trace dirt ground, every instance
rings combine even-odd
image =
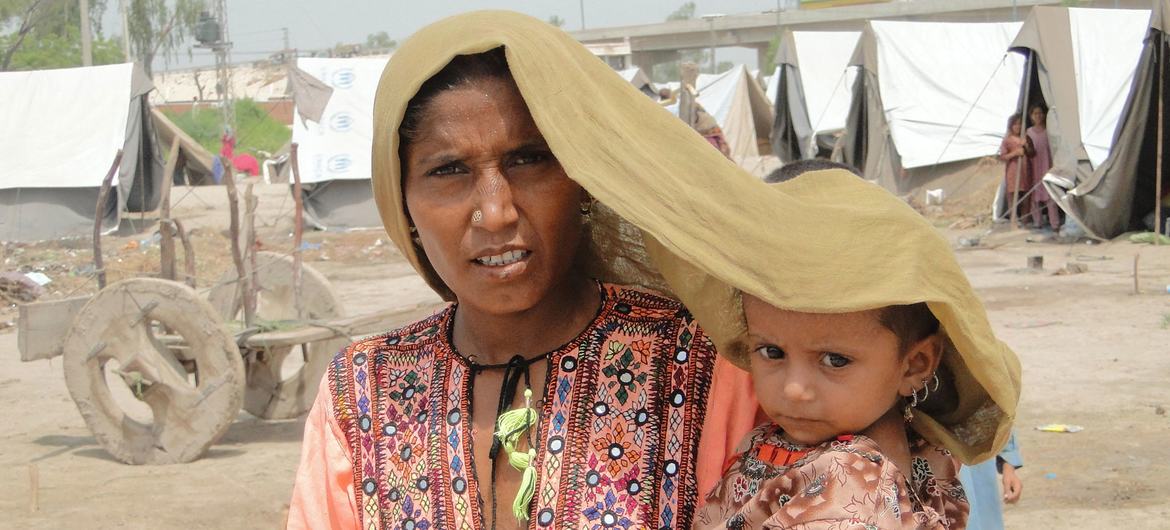
[[[1170,306],[1170,249],[1119,241],[1102,244],[1034,242],[1035,234],[1000,230],[989,235],[986,226],[961,229],[940,228],[956,245],[958,258],[985,302],[997,334],[1021,356],[1024,385],[1017,430],[1025,462],[1023,500],[1006,511],[1008,528],[1170,528]],[[100,528],[277,528],[282,523],[298,459],[303,421],[264,421],[243,413],[205,457],[190,464],[151,467],[124,465],[112,459],[89,433],[66,388],[59,359],[21,363],[14,328],[15,310],[0,307],[0,524],[3,528],[95,527]],[[380,231],[307,234],[306,261],[331,279],[352,314],[437,300],[396,253]],[[88,240],[4,246],[0,258],[1,270],[45,271],[52,279],[46,299],[93,291]],[[176,215],[194,229],[200,285],[207,285],[229,267],[225,203],[220,189],[187,190],[175,189]],[[121,263],[119,275],[141,275],[157,270],[157,249],[148,230],[104,237],[106,260]],[[268,250],[291,251],[288,188],[272,186],[259,188],[261,237]],[[1036,425],[1065,422],[1085,427],[1076,434],[1042,433]],[[34,468],[39,476],[38,510],[31,511],[30,473]],[[1044,271],[1027,270],[1028,256],[1044,256]],[[1086,273],[1053,274],[1068,264],[1084,265]],[[978,248],[959,247],[959,239],[982,235]],[[1137,255],[1139,294],[1134,294],[1134,262]],[[965,226],[946,220],[940,226]]]

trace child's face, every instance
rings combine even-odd
[[[1019,120],[1017,120],[1012,122],[1010,128],[1011,134],[1015,136],[1019,136],[1021,131],[1021,125]]]
[[[897,336],[879,322],[877,311],[836,314],[815,314],[780,310],[745,293],[743,303],[749,334],[750,368],[757,397],[765,413],[784,430],[790,441],[803,444],[816,444],[843,434],[860,433],[893,408],[899,395],[909,395],[937,365],[937,349],[933,358],[917,350],[930,350],[937,339],[931,337],[912,347],[907,355],[900,355]]]

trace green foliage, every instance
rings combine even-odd
[[[554,26],[559,28],[563,28],[566,22],[564,19],[556,15],[551,15],[547,20],[548,23]]]
[[[398,44],[396,40],[390,38],[386,31],[379,31],[379,32],[367,35],[365,46],[367,50],[390,51],[396,48]]]
[[[0,0],[0,70],[23,70],[27,69],[73,67],[82,65],[80,49],[80,12],[78,2],[71,0]],[[94,64],[106,64],[122,61],[122,55],[111,42],[102,38],[101,21],[107,0],[90,0],[90,25],[92,29]]]
[[[200,12],[206,9],[203,0],[174,0],[170,3],[166,0],[127,0],[127,17],[132,54],[142,65],[148,75],[152,74],[154,58],[160,56],[168,63],[187,42],[188,36],[193,34]]]
[[[695,2],[686,2],[681,6],[665,18],[667,21],[682,20],[689,20],[695,18],[696,6]]]
[[[763,66],[761,70],[766,75],[770,75],[775,69],[776,65],[776,59],[781,42],[780,36],[775,36],[770,42],[764,58]]]
[[[289,127],[272,118],[261,106],[249,99],[235,101],[235,116],[237,124],[237,152],[247,152],[257,155],[259,150],[274,153],[291,139],[291,131]],[[219,153],[223,129],[220,109],[203,107],[181,114],[167,112],[168,117],[180,128],[212,153]]]
[[[13,71],[77,67],[82,65],[79,27],[69,27],[65,35],[48,34],[37,36],[29,36],[13,53],[8,69]],[[102,39],[94,38],[92,45],[93,65],[115,64],[125,61],[119,41],[111,39]],[[0,49],[7,49],[14,37],[10,35],[0,36]]]

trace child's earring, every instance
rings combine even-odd
[[[421,247],[421,239],[418,234],[417,228],[414,226],[410,226],[409,229],[411,239],[413,243],[417,246]]]
[[[927,400],[931,391],[937,391],[941,384],[936,372],[932,380],[923,378],[921,389],[915,389],[911,393],[912,400],[904,406],[903,416],[907,424],[913,421],[913,408],[915,408],[921,403]],[[923,394],[920,399],[917,392],[923,390]],[[933,390],[931,387],[933,384]]]

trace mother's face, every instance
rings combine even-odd
[[[517,88],[510,80],[487,78],[442,91],[427,103],[413,138],[404,150],[403,165],[406,205],[428,260],[461,303],[490,313],[503,314],[528,310],[551,295],[566,281],[582,238],[580,207],[584,191],[564,173],[535,124]]]

